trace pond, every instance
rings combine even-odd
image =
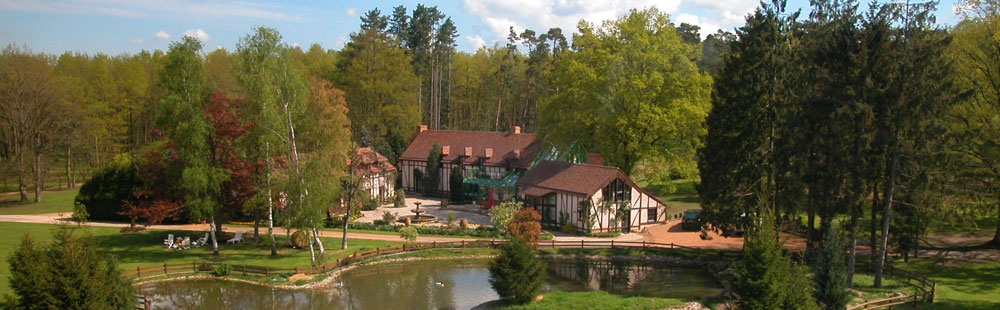
[[[330,288],[319,290],[296,290],[276,289],[268,286],[211,279],[168,281],[140,285],[140,293],[151,299],[156,309],[408,309],[469,309],[499,298],[489,284],[488,260],[446,260],[442,261],[418,261],[372,265],[356,268],[343,273]],[[644,264],[625,261],[560,260],[548,260],[548,276],[544,291],[580,291],[601,290],[617,294],[698,300],[702,297],[718,295],[722,290],[709,273],[699,268],[691,267],[674,267],[661,264]]]

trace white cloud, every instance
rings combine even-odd
[[[357,17],[357,9],[353,7],[350,8],[349,7],[345,13],[345,15],[348,17]]]
[[[469,35],[471,36],[466,36],[466,40],[472,45],[473,50],[478,50],[478,49],[486,46],[486,43],[484,39],[479,35]]]
[[[160,0],[96,1],[62,0],[48,0],[46,1],[0,1],[0,11],[8,10],[15,11],[56,13],[61,14],[96,14],[136,18],[143,18],[151,16],[177,15],[199,17],[242,17],[275,20],[304,20],[302,16],[286,14],[288,5],[284,3],[278,4],[265,4],[246,1],[219,1],[185,0],[164,1]]]
[[[200,29],[189,29],[183,32],[184,36],[187,36],[192,37],[202,42],[206,42],[210,40],[211,40],[211,36],[205,31],[204,30],[199,28]]]
[[[334,47],[335,48],[340,48],[344,46],[348,41],[348,36],[344,35],[342,35],[333,39]]]
[[[161,30],[155,34],[154,37],[158,39],[170,39],[171,37],[171,35],[164,30]]]
[[[130,40],[129,39],[129,43],[134,44],[140,44],[144,42],[144,40],[140,38],[134,38]]]
[[[557,27],[562,29],[564,33],[568,34],[576,32],[578,23],[583,20],[593,24],[599,24],[603,21],[615,19],[624,15],[631,9],[641,9],[649,7],[655,7],[666,14],[676,12],[682,0],[622,0],[602,1],[580,0],[464,0],[464,11],[476,16],[493,32],[492,36],[499,40],[505,40],[511,26],[518,34],[525,29],[531,29],[537,32],[544,32],[551,28]]]
[[[291,45],[296,48],[300,48],[301,47],[299,43],[296,42]]]

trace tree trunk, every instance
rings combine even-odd
[[[19,193],[20,197],[19,201],[24,202],[28,200],[27,193],[27,187],[26,182],[28,177],[27,174],[23,158],[24,156],[23,151],[23,147],[16,145],[19,142],[15,141],[15,155],[17,158],[18,180],[19,184]]]
[[[998,195],[998,199],[996,207],[997,207],[997,225],[995,233],[992,242],[994,246],[1000,247],[1000,195]]]
[[[348,225],[350,220],[351,208],[350,203],[350,199],[348,199],[348,205],[344,217],[342,231],[343,231],[342,236],[342,250],[346,250],[348,247],[347,241],[348,239]]]
[[[321,240],[318,228],[315,224],[314,220],[310,219],[310,224],[311,224],[314,237],[316,245],[318,246],[319,252],[321,254],[325,253],[325,248]]]
[[[894,142],[892,158],[890,169],[885,191],[884,204],[884,211],[882,232],[880,244],[880,249],[876,258],[876,264],[874,268],[875,277],[873,286],[877,288],[882,288],[883,269],[887,254],[887,245],[894,190],[894,184],[896,180],[899,157],[899,137],[898,134]]]
[[[316,254],[314,248],[313,242],[309,242],[308,241],[309,245],[311,264],[312,268],[317,266],[316,258]],[[313,236],[317,238],[318,240],[318,236]],[[308,236],[308,231],[307,234],[307,238]]]
[[[846,281],[847,287],[853,287],[856,262],[857,246],[857,238],[859,218],[862,212],[860,204],[853,207],[849,224],[849,230],[851,235],[850,240],[848,261],[847,262],[847,277]]]
[[[41,151],[36,151],[34,155],[34,175],[35,179],[34,186],[34,202],[37,203],[41,202],[41,193],[44,183],[42,174],[41,157]]]
[[[271,192],[270,188],[268,188],[268,235],[270,236],[271,246],[271,256],[277,256],[278,254],[277,252],[276,239],[274,235],[274,211]]]
[[[67,184],[67,188],[75,188],[75,183],[73,178],[72,167],[72,147],[67,145],[66,154],[66,172]]]
[[[214,215],[210,217],[210,234],[212,242],[213,255],[215,256],[219,256],[220,255],[219,251],[219,247],[217,237],[216,230],[215,219]]]

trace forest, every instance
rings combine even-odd
[[[276,30],[264,27],[250,29],[234,50],[206,50],[192,37],[172,43],[169,50],[117,55],[67,53],[56,55],[33,53],[29,47],[7,46],[0,54],[0,166],[4,191],[18,192],[21,200],[41,201],[44,188],[76,185],[107,167],[134,167],[144,182],[142,202],[152,207],[186,203],[192,220],[213,218],[223,209],[260,214],[275,204],[301,211],[301,225],[314,227],[321,210],[350,191],[347,163],[352,150],[369,145],[394,162],[420,124],[443,130],[508,131],[516,125],[536,134],[546,147],[567,152],[602,152],[607,163],[651,184],[696,178],[705,216],[716,228],[735,224],[740,215],[773,213],[775,223],[804,219],[813,241],[836,222],[844,228],[853,250],[860,240],[879,249],[914,250],[928,227],[941,224],[973,229],[985,217],[998,229],[992,244],[1000,244],[1000,20],[997,0],[965,0],[958,5],[963,17],[957,25],[941,26],[934,19],[935,2],[915,4],[817,0],[806,17],[779,1],[763,4],[738,29],[701,36],[698,26],[673,23],[668,15],[653,8],[635,9],[616,20],[581,21],[574,33],[558,28],[511,31],[507,42],[468,53],[455,50],[458,25],[433,6],[395,7],[392,12],[367,11],[343,48],[335,51],[316,44],[304,49],[286,44]]]

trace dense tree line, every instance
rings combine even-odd
[[[996,132],[992,126],[996,120],[995,77],[997,42],[993,31],[998,6],[990,1],[968,1],[962,5],[968,17],[952,30],[935,24],[935,2],[914,4],[874,3],[861,12],[858,1],[813,1],[809,17],[800,19],[799,12],[786,12],[784,0],[762,5],[721,49],[728,53],[715,75],[712,110],[707,119],[708,134],[698,156],[704,214],[716,229],[726,230],[737,225],[749,225],[751,230],[791,223],[804,214],[808,236],[807,258],[813,259],[814,244],[837,229],[846,233],[850,252],[846,259],[846,285],[852,285],[859,239],[873,248],[871,266],[876,275],[875,286],[881,285],[882,270],[889,248],[909,257],[930,225],[950,225],[944,221],[934,222],[942,213],[958,223],[969,223],[978,215],[998,207],[995,184]],[[824,284],[819,285],[820,300],[828,306],[842,303],[837,290],[830,290],[832,270],[840,270],[838,259],[826,248],[818,261]],[[749,234],[748,239],[762,238],[759,234]],[[748,241],[748,247],[762,241]]]

